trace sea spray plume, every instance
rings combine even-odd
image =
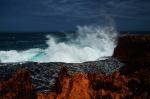
[[[48,48],[44,49],[39,49],[41,48],[35,49],[31,49],[23,51],[17,51],[13,50],[7,51],[0,51],[0,61],[3,62],[22,62],[26,61],[45,62],[61,62],[74,63],[78,63],[88,61],[93,61],[101,58],[107,56],[112,56],[114,49],[116,46],[116,41],[115,43],[117,36],[117,32],[114,27],[110,26],[102,26],[104,27],[98,26],[78,26],[77,34],[76,38],[72,36],[68,34],[67,33],[67,37],[70,38],[68,42],[57,42],[57,38],[49,35],[47,37],[48,39],[46,43],[48,44]]]
[[[103,52],[105,50],[108,52],[112,52],[111,51],[107,51],[108,50],[114,49],[115,45],[116,47],[116,42],[117,32],[114,28],[114,27],[107,26],[103,27],[97,26],[96,27],[90,26],[86,26],[82,27],[78,26],[78,33],[79,35],[77,41],[78,39],[81,45],[82,43],[82,46],[89,46],[93,48],[97,48]],[[108,54],[107,56],[109,56]]]
[[[66,62],[70,62],[74,63],[81,62],[89,61],[93,61],[99,58],[106,56],[112,56],[115,46],[116,48],[116,43],[115,43],[117,35],[117,32],[114,27],[108,26],[103,27],[99,26],[78,26],[77,35],[77,36],[74,40],[74,37],[70,37],[68,38],[72,38],[70,42],[66,43],[65,42],[61,42],[57,43],[54,37],[48,36],[49,40],[48,39],[47,43],[49,46],[47,50],[46,48],[46,55],[48,55],[45,59],[47,60],[45,61]],[[68,36],[70,36],[69,33]]]

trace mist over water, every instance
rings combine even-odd
[[[4,62],[2,63],[9,62],[23,62],[27,61],[42,62],[60,62],[75,63],[79,63],[87,61],[93,61],[99,59],[103,59],[103,57],[112,56],[114,49],[116,46],[116,42],[117,34],[118,34],[115,28],[111,26],[102,26],[104,27],[98,26],[78,26],[77,28],[76,35],[71,35],[68,33],[66,37],[69,39],[67,42],[58,42],[56,37],[49,35],[47,35],[48,40],[46,42],[48,46],[46,49],[36,48],[32,48],[28,50],[22,51],[13,50],[5,51],[0,51],[0,62]]]

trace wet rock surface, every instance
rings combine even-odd
[[[65,67],[67,68],[67,72],[70,76],[71,75],[77,72],[88,73],[100,73],[106,75],[110,74],[116,71],[123,66],[125,65],[117,60],[117,59],[110,57],[108,59],[104,60],[94,61],[82,63],[61,63],[57,62],[43,63],[36,63],[31,62],[23,63],[1,63],[0,66],[0,72],[1,78],[0,76],[0,81],[4,81],[11,77],[11,75],[15,73],[17,69],[25,69],[29,74],[31,78],[31,79],[36,91],[47,91],[51,90],[51,86],[52,88],[55,83],[56,83],[56,79],[58,78],[58,73],[59,73],[61,68]]]

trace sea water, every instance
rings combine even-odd
[[[110,26],[78,26],[76,31],[74,32],[38,32],[20,33],[22,32],[16,33],[0,33],[0,62],[4,63],[11,62],[24,62],[28,61],[39,62],[60,62],[75,63],[79,63],[89,61],[93,61],[99,59],[105,59],[102,57],[112,56],[114,49],[117,45],[116,41],[118,34],[117,30],[114,27]]]

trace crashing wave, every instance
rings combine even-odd
[[[114,49],[116,46],[116,41],[115,43],[117,36],[117,32],[114,27],[108,26],[103,27],[99,26],[78,26],[77,35],[77,37],[67,34],[67,38],[72,38],[67,42],[57,42],[56,38],[52,36],[48,35],[47,36],[48,40],[45,42],[48,44],[48,48],[45,49],[35,48],[23,51],[12,50],[8,51],[0,51],[0,61],[4,63],[7,62],[23,62],[27,61],[40,62],[60,62],[75,63],[79,63],[89,61],[93,61],[99,59],[103,59],[103,57],[112,56]]]

